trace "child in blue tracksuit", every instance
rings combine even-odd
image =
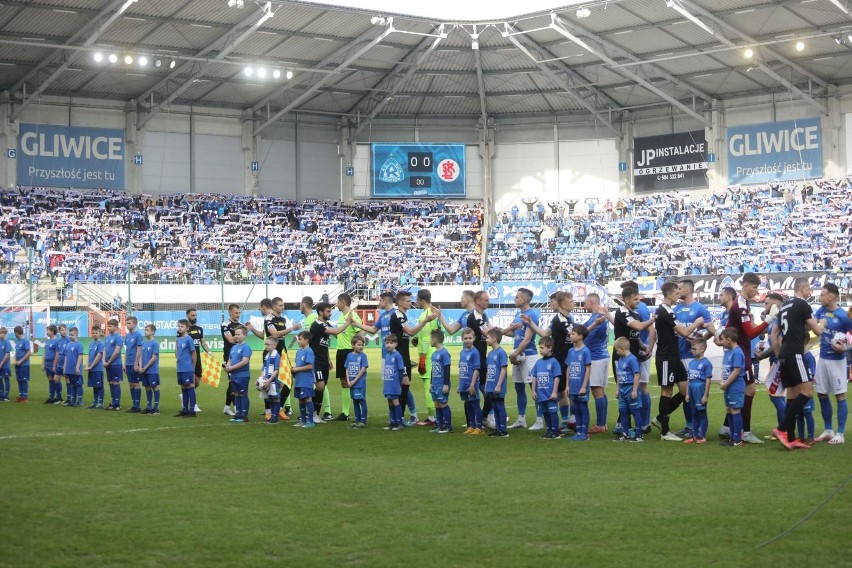
[[[75,327],[71,327],[68,331],[68,342],[65,349],[65,355],[63,373],[67,379],[68,393],[68,399],[65,404],[67,407],[83,407],[83,386],[82,377],[83,355],[83,348],[78,339],[79,330]]]
[[[463,348],[459,354],[459,379],[458,390],[460,397],[464,404],[465,414],[468,427],[463,434],[471,435],[482,435],[482,414],[479,402],[479,392],[478,387],[481,363],[479,352],[473,345],[475,340],[475,334],[471,328],[463,328],[462,333]]]
[[[569,439],[573,441],[588,441],[589,437],[588,431],[590,420],[590,415],[588,406],[589,394],[589,384],[591,372],[591,351],[585,346],[584,341],[588,334],[588,329],[583,325],[578,324],[572,327],[569,337],[573,344],[566,359],[566,367],[569,375],[567,385],[576,421],[576,434]]]
[[[452,433],[451,411],[448,404],[451,382],[450,378],[451,356],[443,345],[444,335],[440,328],[430,331],[430,344],[434,349],[431,355],[431,372],[430,395],[436,407],[436,426],[429,432],[434,433]]]
[[[11,359],[14,355],[12,343],[7,338],[8,330],[4,327],[0,327],[0,389],[0,401],[9,401],[10,392],[11,386],[10,382],[11,374]]]
[[[367,412],[366,391],[366,377],[369,364],[364,350],[365,338],[361,335],[356,335],[351,339],[352,352],[347,355],[345,362],[347,377],[347,382],[350,392],[350,397],[354,405],[355,421],[349,428],[360,429],[366,427]]]
[[[690,348],[693,358],[689,360],[688,373],[688,387],[685,401],[692,409],[692,422],[691,426],[692,434],[684,440],[684,444],[704,444],[706,440],[706,434],[708,427],[707,402],[708,402],[713,369],[710,361],[703,356],[706,350],[706,341],[700,338],[692,339]]]
[[[280,420],[279,414],[281,407],[281,383],[279,375],[281,361],[281,357],[277,350],[278,338],[270,336],[265,339],[265,348],[263,356],[263,364],[262,377],[264,380],[262,388],[265,392],[267,398],[270,402],[270,412],[269,417],[265,421],[266,424],[277,424]]]
[[[485,389],[486,397],[491,396],[495,422],[495,431],[489,435],[493,437],[508,437],[507,426],[507,416],[505,406],[505,399],[507,378],[508,356],[500,345],[503,335],[501,330],[497,328],[491,328],[486,335],[486,343],[491,349],[486,358],[486,378]]]
[[[558,405],[557,401],[558,397],[559,378],[561,374],[561,366],[553,356],[553,349],[554,343],[551,337],[542,337],[539,342],[539,351],[540,357],[535,363],[531,371],[530,377],[532,382],[533,397],[536,403],[536,410],[543,415],[546,428],[546,433],[540,437],[544,439],[559,439]]]
[[[15,347],[15,372],[19,390],[19,395],[18,402],[23,403],[28,403],[28,391],[30,375],[30,367],[31,345],[30,341],[24,335],[24,330],[22,326],[15,326],[14,333],[16,338]]]
[[[630,340],[626,337],[619,337],[614,344],[614,350],[616,358],[616,379],[618,386],[618,393],[619,415],[621,423],[621,430],[615,441],[628,441],[643,442],[643,407],[640,390],[640,364],[637,358],[630,352]],[[632,414],[636,426],[635,430],[630,430],[630,418]]]
[[[384,361],[383,376],[383,395],[388,402],[390,424],[383,429],[394,431],[402,430],[403,413],[400,404],[400,397],[402,393],[402,384],[407,378],[407,369],[402,357],[397,350],[398,340],[395,334],[390,334],[385,339],[386,353]]]
[[[745,383],[744,376],[746,363],[744,353],[737,343],[739,334],[737,329],[728,327],[720,335],[720,342],[724,350],[722,380],[719,387],[724,391],[725,405],[729,420],[731,435],[730,440],[722,443],[722,445],[735,447],[743,445],[742,438],[742,432],[743,424],[741,412],[745,397]]]
[[[88,365],[86,366],[87,376],[87,386],[93,389],[93,403],[87,408],[94,409],[104,409],[103,403],[104,393],[103,381],[104,367],[103,363],[104,353],[104,344],[101,340],[101,330],[99,324],[92,325],[92,341],[89,346],[88,353]]]
[[[309,346],[311,335],[309,331],[301,331],[297,336],[297,343],[299,348],[296,354],[292,370],[294,378],[294,390],[295,396],[299,401],[300,419],[292,426],[307,428],[313,428],[315,423],[313,419],[315,410],[313,401],[314,391],[314,367],[315,359],[313,351]]]
[[[247,423],[250,404],[248,394],[248,387],[250,379],[250,361],[252,354],[252,350],[245,342],[247,331],[243,325],[237,325],[233,333],[235,342],[232,346],[228,361],[225,365],[225,369],[229,374],[234,395],[236,411],[235,416],[229,421],[233,423]],[[194,386],[194,361],[191,371]],[[192,355],[196,353],[192,339],[188,337],[193,346]],[[190,410],[195,406],[189,406]]]

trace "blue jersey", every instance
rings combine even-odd
[[[362,352],[358,353],[352,352],[347,355],[345,363],[347,378],[350,381],[354,380],[362,370],[368,368],[368,360],[366,354]],[[366,373],[354,384],[353,384],[351,388],[364,388],[366,381]]]
[[[712,316],[707,308],[698,301],[695,301],[689,305],[683,304],[678,304],[673,309],[677,322],[687,328],[696,321],[698,317],[702,317],[705,322],[712,322]],[[680,359],[691,359],[694,357],[691,352],[691,343],[685,338],[678,334],[677,336],[680,355]]]
[[[234,344],[229,355],[229,361],[232,366],[241,362],[245,358],[251,359],[252,354],[252,349],[245,343]],[[245,380],[250,378],[251,373],[249,363],[245,366],[230,373],[232,380]],[[195,350],[194,343],[191,337],[188,336],[185,338],[189,340],[189,348],[193,353]],[[194,368],[190,368],[189,371],[194,371]]]
[[[703,382],[711,378],[713,370],[712,363],[706,358],[698,359],[694,358],[689,362],[688,369],[688,380],[691,382]]]
[[[45,341],[44,346],[43,363],[45,368],[48,372],[52,372],[56,361],[58,340],[56,337],[50,338]]]
[[[264,379],[268,379],[280,371],[281,356],[274,348],[272,351],[264,354],[263,363],[262,375]],[[280,381],[280,376],[275,379]]]
[[[641,323],[649,320],[651,315],[648,307],[645,303],[640,301],[634,311],[639,317]],[[639,339],[643,344],[648,345],[650,335],[647,328],[639,333]]]
[[[1,372],[7,375],[11,373],[11,360],[14,356],[14,349],[12,343],[8,339],[0,341],[0,360],[4,359],[8,354],[9,358],[0,366],[0,372]]]
[[[590,330],[588,335],[584,341],[585,345],[589,349],[593,361],[607,359],[611,358],[608,351],[609,329],[609,322],[606,317],[600,314],[592,314],[588,320],[584,324],[587,328],[595,321],[599,319],[603,319],[602,323],[598,324],[595,328]]]
[[[57,336],[56,343],[56,359],[57,369],[59,373],[63,373],[67,346],[70,341],[67,337]]]
[[[450,379],[451,358],[449,353],[445,348],[441,348],[433,353],[431,357],[431,384],[430,391],[441,394],[445,385],[449,388],[451,384]]]
[[[109,361],[111,357],[116,356],[115,360],[108,366],[119,366],[122,364],[121,355],[121,351],[123,344],[123,339],[119,333],[108,334],[104,340],[105,346],[105,364]]]
[[[638,360],[631,352],[629,354],[616,360],[616,380],[619,385],[633,385],[636,374],[640,373],[640,365]]]
[[[90,343],[88,351],[88,366],[91,367],[91,371],[98,372],[102,372],[104,369],[103,361],[104,363],[103,355],[105,347],[102,341],[98,340]],[[101,356],[96,365],[92,366],[92,363],[100,353]]]
[[[78,374],[77,365],[79,358],[82,357],[83,351],[83,345],[78,341],[71,341],[69,340],[65,350],[66,354],[63,371],[65,375],[74,375]]]
[[[395,310],[391,309],[380,313],[375,326],[379,330],[381,351],[383,359],[387,354],[387,350],[385,344],[385,339],[390,333],[390,324],[391,316]]]
[[[459,355],[459,377],[458,392],[465,392],[470,389],[473,378],[474,371],[479,371],[481,366],[480,356],[477,349],[472,347],[468,349],[463,348]]]
[[[508,365],[508,357],[505,350],[499,346],[489,352],[486,359],[486,374],[485,393],[492,392],[499,396],[505,396],[508,378],[508,371],[498,391],[496,388],[498,380],[503,369],[507,369]]]
[[[723,381],[727,381],[733,370],[739,368],[739,374],[732,384],[727,387],[729,392],[739,392],[745,390],[745,383],[744,376],[746,368],[746,363],[744,354],[741,348],[737,346],[733,349],[725,350],[723,358],[723,364],[722,377]]]
[[[144,341],[141,345],[141,367],[144,369],[153,358],[154,362],[144,371],[146,374],[159,375],[159,343],[154,339]]]
[[[385,396],[399,396],[401,392],[402,377],[406,375],[406,367],[402,357],[398,351],[386,353],[384,359],[383,382],[383,390],[382,394]]]
[[[591,364],[591,354],[589,349],[584,345],[582,348],[578,349],[572,347],[569,351],[565,362],[567,367],[568,377],[568,385],[570,394],[579,394],[585,379],[585,375],[587,370]],[[586,391],[588,393],[588,384]]]
[[[16,341],[15,346],[15,358],[16,362],[21,360],[29,353],[31,349],[31,345],[29,339],[25,338],[21,338]],[[30,361],[28,357],[27,360],[20,364],[19,366],[24,367],[30,367]]]
[[[314,388],[314,378],[313,369],[302,370],[295,373],[294,378],[294,388]],[[314,365],[315,359],[313,351],[309,347],[299,348],[296,354],[294,368],[302,367],[306,365]]]
[[[124,339],[125,349],[125,362],[126,366],[134,366],[137,356],[137,352],[143,341],[143,335],[137,330],[127,334]]]
[[[815,376],[816,370],[816,360],[812,352],[806,351],[803,355],[802,359],[805,365],[808,376],[811,381],[813,381]]]
[[[820,338],[820,348],[819,353],[821,359],[832,360],[843,360],[847,357],[845,353],[837,352],[831,347],[831,342],[835,333],[841,332],[843,333],[852,332],[852,320],[845,311],[840,308],[836,310],[829,310],[824,307],[820,307],[814,314],[814,318],[818,321],[824,318],[827,322],[827,326]]]
[[[527,330],[531,326],[523,322],[520,315],[526,315],[530,317],[531,321],[537,325],[540,325],[540,312],[531,308],[525,311],[518,311],[513,320],[512,324],[521,324],[522,327],[516,330],[513,337],[513,345],[515,350],[523,341]],[[537,350],[535,340],[535,333],[527,345],[523,353],[526,355],[537,355]]]
[[[553,395],[554,387],[558,385],[558,378],[561,374],[561,367],[558,361],[554,357],[550,356],[540,358],[535,364],[531,372],[531,376],[536,380],[536,391],[539,403],[549,400]]]
[[[178,373],[194,372],[195,367],[193,363],[192,356],[195,352],[194,343],[192,338],[187,335],[186,336],[177,338],[175,350],[176,354],[176,364]]]

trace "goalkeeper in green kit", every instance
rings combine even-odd
[[[423,384],[428,414],[428,420],[416,422],[420,426],[432,426],[436,424],[435,413],[435,405],[430,393],[431,381],[432,354],[437,350],[431,346],[430,337],[432,331],[439,328],[440,322],[436,319],[426,323],[415,337],[412,343],[418,350],[418,372]],[[417,299],[418,307],[422,310],[417,322],[422,322],[433,314],[430,291],[426,289],[420,289],[417,293]]]

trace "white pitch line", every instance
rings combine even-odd
[[[5,440],[9,440],[35,438],[43,438],[69,436],[83,436],[97,434],[118,434],[172,430],[201,428],[227,425],[225,424],[203,424],[201,425],[171,426],[167,426],[152,428],[136,428],[121,430],[112,430],[93,432],[84,431],[78,432],[52,432],[28,434],[18,435],[14,434],[12,435],[0,436],[0,441]]]

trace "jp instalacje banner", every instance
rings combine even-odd
[[[807,118],[799,120],[731,127],[727,129],[728,161],[728,184],[752,184],[773,181],[788,181],[818,178],[823,176],[820,118]]]
[[[125,147],[124,130],[118,129],[64,126],[22,123],[19,130],[18,147],[17,181],[18,185],[52,187],[124,189]]]
[[[466,193],[465,160],[465,146],[461,144],[373,144],[371,148],[372,156],[372,196],[396,198],[401,197],[464,197]]]
[[[635,191],[657,191],[679,189],[697,189],[709,187],[706,173],[708,169],[706,143],[704,130],[694,131],[639,138],[634,138],[633,169]]]

